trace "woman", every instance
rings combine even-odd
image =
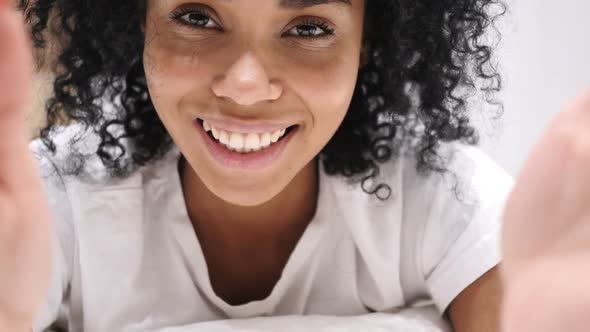
[[[146,330],[216,319],[265,315],[306,314],[350,315],[393,310],[427,297],[450,319],[456,331],[498,331],[498,314],[501,298],[498,273],[500,217],[512,180],[472,145],[477,140],[465,108],[467,96],[479,86],[491,94],[499,88],[499,78],[490,63],[491,51],[482,38],[495,18],[487,13],[498,3],[491,0],[399,1],[325,0],[246,0],[189,2],[173,0],[79,2],[44,0],[21,4],[31,25],[35,46],[41,49],[48,34],[57,34],[63,44],[57,57],[54,96],[47,105],[48,125],[31,147],[41,166],[41,182],[26,151],[19,111],[27,95],[29,58],[20,25],[4,0],[0,34],[8,47],[2,49],[2,147],[2,210],[5,229],[1,288],[0,313],[12,328],[43,330],[53,324],[74,331]],[[45,201],[41,187],[48,193],[49,205]]]

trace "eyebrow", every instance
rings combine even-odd
[[[319,5],[335,3],[336,4],[342,4],[351,5],[351,0],[280,0],[280,7],[294,9],[300,9],[314,6]]]

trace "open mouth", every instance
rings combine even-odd
[[[258,133],[251,133],[247,134],[224,131],[201,119],[197,119],[199,124],[211,139],[217,142],[232,151],[244,154],[261,151],[269,148],[281,141],[298,126],[295,125],[272,132]]]

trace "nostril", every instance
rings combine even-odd
[[[265,77],[264,79],[255,77],[246,78],[242,77],[233,80],[229,77],[224,76],[216,79],[212,86],[212,90],[215,96],[224,99],[230,100],[237,104],[245,106],[250,106],[263,101],[273,101],[279,99],[283,92],[281,84],[275,80],[272,81]]]

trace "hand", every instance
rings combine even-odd
[[[502,270],[505,284],[504,332],[587,331],[590,325],[590,217],[590,91],[574,102],[555,119],[526,162],[507,205],[504,217],[503,242],[504,261]]]
[[[31,92],[33,65],[31,52],[22,16],[12,8],[12,1],[0,0],[0,329],[14,331],[24,326],[30,327],[42,300],[46,295],[50,277],[51,257],[51,230],[49,209],[35,163],[28,149],[28,137],[24,114]]]

